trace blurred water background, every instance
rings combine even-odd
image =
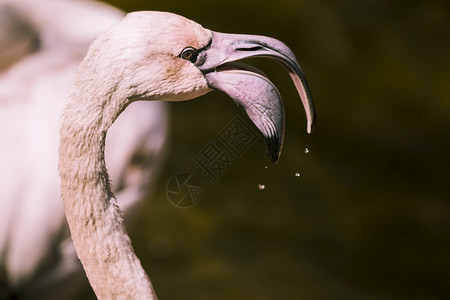
[[[125,10],[162,10],[181,14],[214,31],[268,35],[284,41],[294,51],[310,83],[318,118],[316,130],[310,136],[306,134],[306,122],[300,100],[287,73],[279,64],[263,59],[254,59],[252,64],[262,69],[277,86],[283,98],[286,112],[286,138],[279,164],[269,163],[261,137],[212,184],[194,164],[194,157],[241,112],[225,94],[214,92],[190,102],[171,103],[171,139],[167,160],[157,193],[149,198],[130,232],[136,250],[152,280],[160,299],[444,299],[449,296],[450,276],[450,137],[450,10],[448,1],[343,0],[339,1],[296,0],[142,1],[108,1]],[[203,194],[195,207],[181,209],[171,204],[167,196],[167,184],[174,175],[182,171],[193,173],[200,180]]]

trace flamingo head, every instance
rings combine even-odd
[[[280,95],[273,83],[258,69],[236,61],[251,57],[265,57],[273,59],[282,64],[290,73],[301,99],[306,113],[308,134],[312,131],[315,120],[314,106],[306,79],[292,51],[282,42],[272,38],[263,36],[236,34],[228,34],[211,31],[190,20],[175,14],[163,12],[135,12],[129,14],[119,23],[111,28],[94,42],[88,55],[97,55],[96,63],[91,65],[92,74],[98,74],[98,70],[105,70],[102,76],[116,83],[114,90],[124,90],[128,99],[139,100],[155,100],[178,101],[193,99],[216,89],[226,93],[239,105],[243,107],[249,117],[264,136],[269,157],[275,163],[278,159],[281,151],[284,135],[284,110]]]

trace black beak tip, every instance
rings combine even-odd
[[[314,130],[316,126],[316,113],[314,109],[312,115],[312,120],[310,125],[307,131],[309,133],[307,134],[311,134]]]
[[[281,151],[281,141],[278,136],[267,137],[266,135],[265,139],[266,147],[269,158],[272,163],[276,163],[278,162]]]
[[[279,158],[279,154],[274,152],[270,152],[268,153],[270,161],[273,163],[277,163]]]

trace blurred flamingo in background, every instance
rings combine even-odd
[[[58,130],[61,111],[67,97],[74,73],[95,37],[122,18],[124,14],[115,8],[98,2],[79,0],[0,0],[0,189],[2,193],[0,201],[0,298],[4,297],[33,295],[33,298],[67,297],[87,281],[74,249],[66,223],[60,193],[57,165],[59,137]],[[108,133],[106,144],[106,159],[115,194],[127,221],[145,194],[152,190],[163,157],[168,121],[167,109],[163,102],[135,103],[123,113]]]

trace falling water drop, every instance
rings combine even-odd
[[[300,173],[298,172],[297,172],[293,175],[296,177],[300,177]]]
[[[265,185],[263,184],[258,184],[258,188],[261,190],[265,189]]]
[[[307,154],[309,153],[309,149],[307,148],[305,148],[304,153]]]

